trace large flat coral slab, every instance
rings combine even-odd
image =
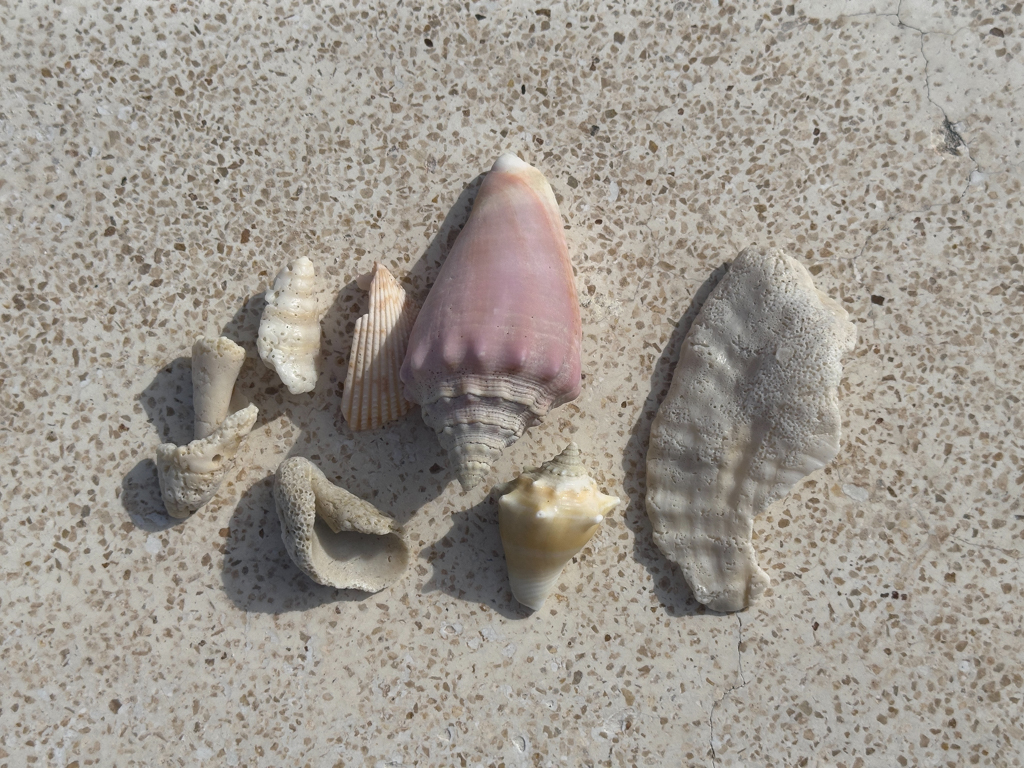
[[[769,577],[757,564],[751,541],[753,519],[806,475],[828,464],[839,450],[841,419],[838,400],[842,356],[853,349],[856,333],[843,308],[815,288],[808,270],[781,250],[744,249],[706,301],[683,342],[671,388],[653,423],[648,456],[647,510],[654,528],[654,540],[666,556],[680,566],[697,599],[715,610],[739,611],[758,599],[769,583]]]

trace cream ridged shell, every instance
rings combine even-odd
[[[156,456],[157,471],[164,505],[169,515],[176,518],[186,518],[209,502],[213,497],[233,463],[233,459],[245,437],[249,434],[257,418],[258,410],[254,404],[249,406],[227,417],[214,432],[204,438],[195,440],[185,446],[162,444],[158,446]]]
[[[345,419],[353,431],[375,429],[404,415],[413,406],[403,395],[399,374],[406,351],[410,331],[416,315],[416,307],[398,282],[386,267],[375,263],[371,276],[368,313],[357,320],[350,354],[341,407]]]
[[[671,388],[652,425],[647,465],[647,511],[652,521],[654,540],[665,555],[681,568],[698,601],[717,611],[739,611],[759,599],[770,579],[758,565],[751,542],[753,519],[806,475],[828,464],[838,452],[841,421],[837,392],[842,374],[841,358],[854,347],[856,332],[843,307],[815,289],[808,270],[781,250],[744,249],[706,301],[683,342]]]
[[[535,610],[540,608],[548,594],[553,590],[565,564],[585,546],[604,519],[619,503],[618,498],[601,493],[581,462],[579,448],[571,442],[563,452],[539,468],[526,470],[512,482],[495,489],[499,497],[499,529],[505,553],[512,593],[520,603]]]
[[[287,265],[278,273],[272,288],[266,292],[266,305],[262,313],[257,342],[259,354],[264,363],[275,370],[281,380],[293,395],[313,391],[317,380],[317,360],[320,350],[320,321],[325,310],[312,261],[306,257],[300,257]]]
[[[318,584],[378,593],[400,577],[408,564],[409,552],[396,523],[368,503],[330,482],[319,468],[305,458],[293,457],[282,463],[275,474],[274,497],[282,528],[282,538],[289,555],[299,568]]]

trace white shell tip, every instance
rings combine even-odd
[[[499,156],[492,166],[491,172],[515,172],[531,166],[520,158],[517,154],[510,152],[506,152]]]

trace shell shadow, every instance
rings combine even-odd
[[[225,326],[222,333],[245,347],[249,356],[236,384],[236,391],[259,407],[261,424],[286,415],[298,433],[286,456],[302,456],[316,463],[331,482],[370,502],[404,526],[418,510],[441,494],[449,482],[445,456],[432,430],[423,423],[415,408],[403,418],[374,431],[352,432],[339,412],[355,320],[367,311],[368,293],[351,280],[339,290],[322,318],[322,352],[318,382],[312,393],[294,396],[278,381],[275,373],[261,363],[254,353],[265,294],[254,295]],[[225,591],[240,610],[273,613],[301,610],[332,602],[363,600],[374,595],[355,590],[342,590],[315,584],[291,562],[282,541],[272,493],[273,479],[271,475],[245,491],[232,515],[221,572]],[[468,217],[483,175],[469,183],[450,210],[426,249],[401,281],[408,292],[421,302]]]
[[[266,304],[265,291],[261,291],[247,299],[231,319],[225,323],[221,331],[221,335],[225,336],[246,349],[248,357],[255,354],[260,321]]]
[[[445,536],[420,551],[419,559],[432,567],[433,572],[420,591],[425,594],[440,591],[467,602],[485,606],[510,619],[528,618],[534,611],[522,605],[513,597],[508,581],[504,553],[499,533],[497,503],[490,496],[469,509],[448,515],[452,526]]]
[[[299,404],[304,395],[292,396],[278,378],[275,372],[263,363],[257,353],[257,339],[261,315],[266,304],[264,291],[247,299],[231,319],[225,323],[220,333],[245,348],[246,358],[235,384],[235,397],[256,404],[260,412],[256,426],[274,421],[287,411],[290,406]]]
[[[251,486],[242,496],[231,519],[223,553],[222,580],[226,594],[239,609],[248,612],[276,614],[305,610],[329,603],[362,600],[372,595],[355,590],[343,590],[320,585],[309,579],[291,560],[284,548],[272,494],[273,476],[268,476]]]
[[[121,484],[120,502],[136,528],[149,532],[162,531],[185,522],[185,519],[172,518],[166,513],[160,491],[156,465],[153,459],[144,459],[125,475]]]
[[[161,368],[136,398],[146,413],[148,421],[153,425],[161,442],[186,443],[192,439],[194,417],[192,399],[191,358],[179,357]],[[186,521],[170,517],[166,514],[161,496],[155,462],[151,457],[140,461],[122,478],[120,502],[135,527],[150,532],[165,530]]]
[[[669,389],[684,338],[709,295],[728,271],[729,264],[725,263],[715,269],[695,293],[688,308],[671,334],[652,372],[650,392],[632,429],[623,454],[624,486],[630,502],[625,513],[625,521],[634,533],[634,557],[652,576],[655,595],[671,616],[679,616],[705,613],[705,607],[697,602],[679,567],[664,556],[654,543],[652,525],[646,511],[646,459],[652,422]]]

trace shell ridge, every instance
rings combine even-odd
[[[266,305],[263,310],[257,340],[257,350],[264,363],[274,371],[292,394],[306,393],[315,388],[317,377],[317,361],[320,351],[320,322],[324,308],[321,301],[312,262],[306,257],[301,257],[284,266],[278,273],[272,287],[265,292]]]
[[[346,381],[352,380],[350,400],[343,400],[342,413],[352,430],[375,429],[405,414],[412,405],[403,396],[399,372],[408,344],[408,333],[403,320],[403,312],[407,306],[414,306],[399,283],[385,266],[376,263],[368,286],[369,306],[367,313],[357,320],[357,332],[353,342]]]

